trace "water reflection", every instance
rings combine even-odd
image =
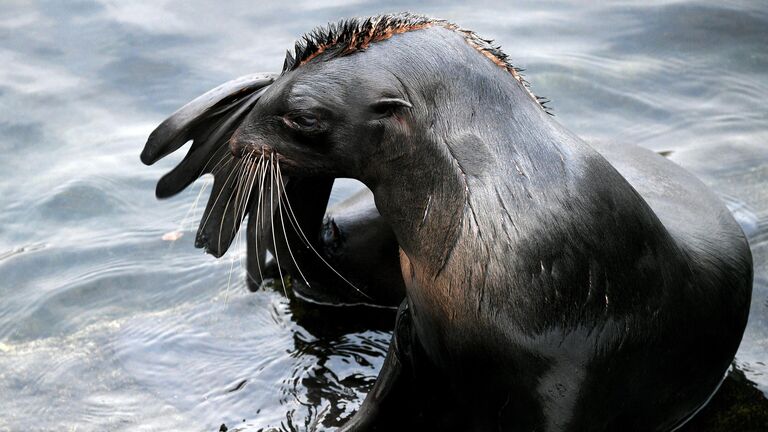
[[[255,3],[243,0],[222,4],[207,1],[123,2],[107,0],[4,2],[0,7],[0,129],[0,299],[0,430],[217,430],[222,423],[241,429],[327,430],[347,418],[361,400],[381,364],[389,336],[388,312],[320,310],[286,300],[280,289],[248,293],[236,248],[219,262],[193,249],[194,227],[202,209],[190,209],[202,181],[170,201],[156,202],[152,193],[156,179],[176,162],[170,159],[147,169],[138,162],[138,154],[149,131],[176,107],[221,82],[250,72],[277,70],[294,38],[311,27],[340,17],[410,9],[451,19],[499,41],[526,72],[537,93],[550,97],[558,120],[591,140],[620,140],[671,152],[669,157],[698,175],[727,201],[750,238],[756,267],[752,314],[731,378],[691,430],[735,430],[766,417],[768,325],[768,111],[763,100],[768,91],[768,8],[758,2],[666,1],[653,3],[625,1],[591,5],[556,2],[485,2],[478,4],[397,1],[384,6],[352,0],[320,5],[308,1]],[[163,234],[180,230],[184,235],[174,242],[162,241]],[[349,194],[356,186],[346,182],[334,196]]]

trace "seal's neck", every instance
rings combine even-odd
[[[526,233],[520,231],[526,220],[556,210],[552,205],[592,198],[586,196],[580,197],[573,194],[581,174],[588,165],[612,170],[607,163],[595,165],[592,161],[603,159],[596,152],[560,126],[547,114],[526,118],[507,118],[506,124],[493,114],[494,126],[458,128],[454,124],[448,133],[435,128],[409,140],[403,157],[396,158],[396,163],[379,171],[387,173],[369,185],[374,192],[378,209],[394,229],[403,250],[411,257],[416,257],[433,269],[442,269],[462,237],[471,237],[470,244],[461,244],[462,248],[480,247],[484,236],[497,236],[503,232],[510,242]]]
[[[493,253],[484,248],[495,238],[512,249],[526,236],[550,235],[557,230],[559,237],[551,242],[572,241],[571,233],[598,228],[564,225],[573,221],[595,221],[594,212],[612,214],[619,199],[627,221],[645,217],[643,224],[652,219],[647,206],[631,187],[602,156],[554,120],[510,73],[480,54],[458,34],[444,29],[427,29],[392,38],[386,58],[379,66],[395,75],[413,104],[411,112],[402,118],[398,129],[386,134],[373,163],[363,169],[371,175],[362,179],[374,193],[377,207],[393,228],[404,253],[436,272],[445,267],[456,248],[463,248],[461,255],[499,260],[509,253]],[[412,57],[414,45],[420,49],[417,63]],[[586,213],[578,217],[563,217],[573,211]],[[376,54],[374,44],[369,54]],[[428,32],[444,32],[439,36]]]
[[[366,167],[375,178],[364,180],[374,192],[378,209],[395,229],[401,246],[407,254],[420,256],[439,268],[463,229],[478,233],[502,230],[501,226],[485,226],[501,222],[502,217],[522,217],[524,212],[536,210],[537,200],[557,200],[556,195],[566,193],[568,183],[584,165],[583,159],[596,156],[593,151],[546,113],[514,77],[476,52],[461,39],[456,43],[465,45],[467,58],[479,64],[465,64],[460,58],[424,72],[424,68],[414,68],[406,62],[395,62],[402,70],[393,71],[403,83],[414,106],[402,129],[381,145],[387,155],[377,159],[375,168]]]

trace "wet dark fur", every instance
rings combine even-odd
[[[361,409],[342,430],[397,430],[526,431],[668,431],[687,420],[714,392],[736,352],[747,318],[752,278],[751,257],[743,234],[724,206],[700,182],[669,162],[631,146],[603,147],[599,153],[553,120],[510,72],[479,52],[461,33],[439,25],[396,35],[344,56],[324,51],[299,67],[291,66],[266,89],[229,140],[236,154],[276,154],[286,175],[298,179],[346,177],[361,179],[373,192],[376,206],[401,247],[401,268],[408,296],[399,311],[393,344],[376,383]],[[318,112],[325,129],[308,136],[286,128],[283,116],[296,111]],[[308,218],[320,233],[317,202],[307,208]],[[159,144],[153,154],[163,154],[173,147]]]
[[[528,89],[530,84],[522,77],[522,70],[512,64],[508,55],[501,50],[500,46],[494,45],[492,40],[483,38],[470,30],[461,28],[457,25],[448,21],[415,14],[404,13],[392,15],[381,15],[364,18],[352,18],[318,27],[299,38],[294,45],[293,52],[288,51],[284,60],[283,73],[294,70],[322,53],[325,61],[365,50],[373,43],[388,39],[394,35],[410,31],[415,31],[434,26],[439,26],[462,34],[469,44],[512,74]],[[546,111],[550,112],[548,99],[540,96],[533,96]]]

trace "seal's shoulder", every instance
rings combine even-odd
[[[591,144],[628,182],[646,202],[667,230],[681,247],[694,254],[705,254],[730,260],[735,254],[743,254],[747,251],[745,239],[741,229],[723,202],[699,179],[672,161],[650,150],[638,146],[618,143],[597,142]]]

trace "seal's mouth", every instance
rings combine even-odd
[[[239,127],[232,135],[228,141],[227,144],[232,157],[238,160],[243,159],[254,158],[258,159],[263,157],[266,161],[272,159],[276,164],[281,165],[285,168],[297,168],[298,164],[279,152],[271,145],[263,140],[255,139],[245,133]]]
[[[237,130],[228,142],[228,147],[233,158],[237,160],[252,159],[259,159],[263,158],[264,161],[272,161],[281,171],[286,169],[289,173],[301,168],[301,164],[278,151],[271,145],[262,141],[256,141],[242,135]]]

